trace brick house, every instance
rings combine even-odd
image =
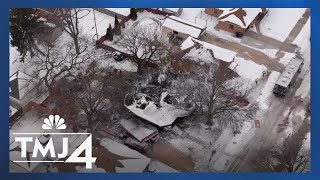
[[[267,8],[205,8],[205,13],[213,16],[218,18],[219,21],[216,27],[216,28],[233,33],[240,33],[242,36],[250,27],[254,27],[253,26],[258,19],[261,19],[267,14],[268,10]]]

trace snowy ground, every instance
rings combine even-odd
[[[263,19],[261,22],[260,26],[261,32],[262,34],[273,38],[279,40],[283,42],[287,37],[295,25],[302,16],[304,13],[306,9],[304,8],[270,8],[268,13],[267,14]]]
[[[82,27],[82,33],[87,35],[91,38],[96,40],[96,36],[95,36],[98,32],[98,38],[100,38],[106,34],[107,29],[109,26],[110,23],[113,28],[114,26],[114,17],[106,15],[106,14],[98,12],[99,11],[94,10],[91,8],[87,8],[80,11],[79,15],[84,17],[80,19],[79,18],[79,22]],[[94,14],[95,16],[96,20],[95,22],[94,20]],[[96,28],[97,26],[97,30],[96,32]],[[96,25],[95,24],[96,21]]]

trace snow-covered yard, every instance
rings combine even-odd
[[[110,23],[113,28],[114,26],[114,22],[115,18],[111,16],[109,16],[103,13],[101,13],[91,8],[85,8],[79,12],[79,17],[83,16],[83,17],[79,19],[79,25],[80,23],[82,29],[82,33],[86,35],[91,38],[96,40],[96,36],[95,35],[97,31],[99,37],[100,38],[106,34],[107,29],[109,26]],[[95,21],[94,18],[94,14],[95,16]],[[97,26],[97,30],[96,32],[96,28]],[[96,22],[96,26],[95,24]]]
[[[263,19],[261,22],[260,26],[261,32],[262,34],[278,40],[283,42],[287,37],[295,25],[297,23],[304,13],[306,9],[304,8],[270,8],[268,13],[267,14]]]

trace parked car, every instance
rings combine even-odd
[[[126,139],[124,143],[127,146],[137,151],[142,153],[146,152],[147,148],[148,148],[148,144],[143,142],[139,142],[139,141],[130,137]]]
[[[122,61],[124,59],[124,55],[120,52],[116,51],[118,52],[114,52],[113,55],[113,57],[115,61]]]

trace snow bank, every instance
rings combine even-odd
[[[273,71],[270,75],[262,91],[261,90],[261,95],[258,97],[257,102],[258,102],[261,109],[267,109],[268,107],[268,98],[272,93],[275,83],[279,78],[280,74],[279,72]]]

